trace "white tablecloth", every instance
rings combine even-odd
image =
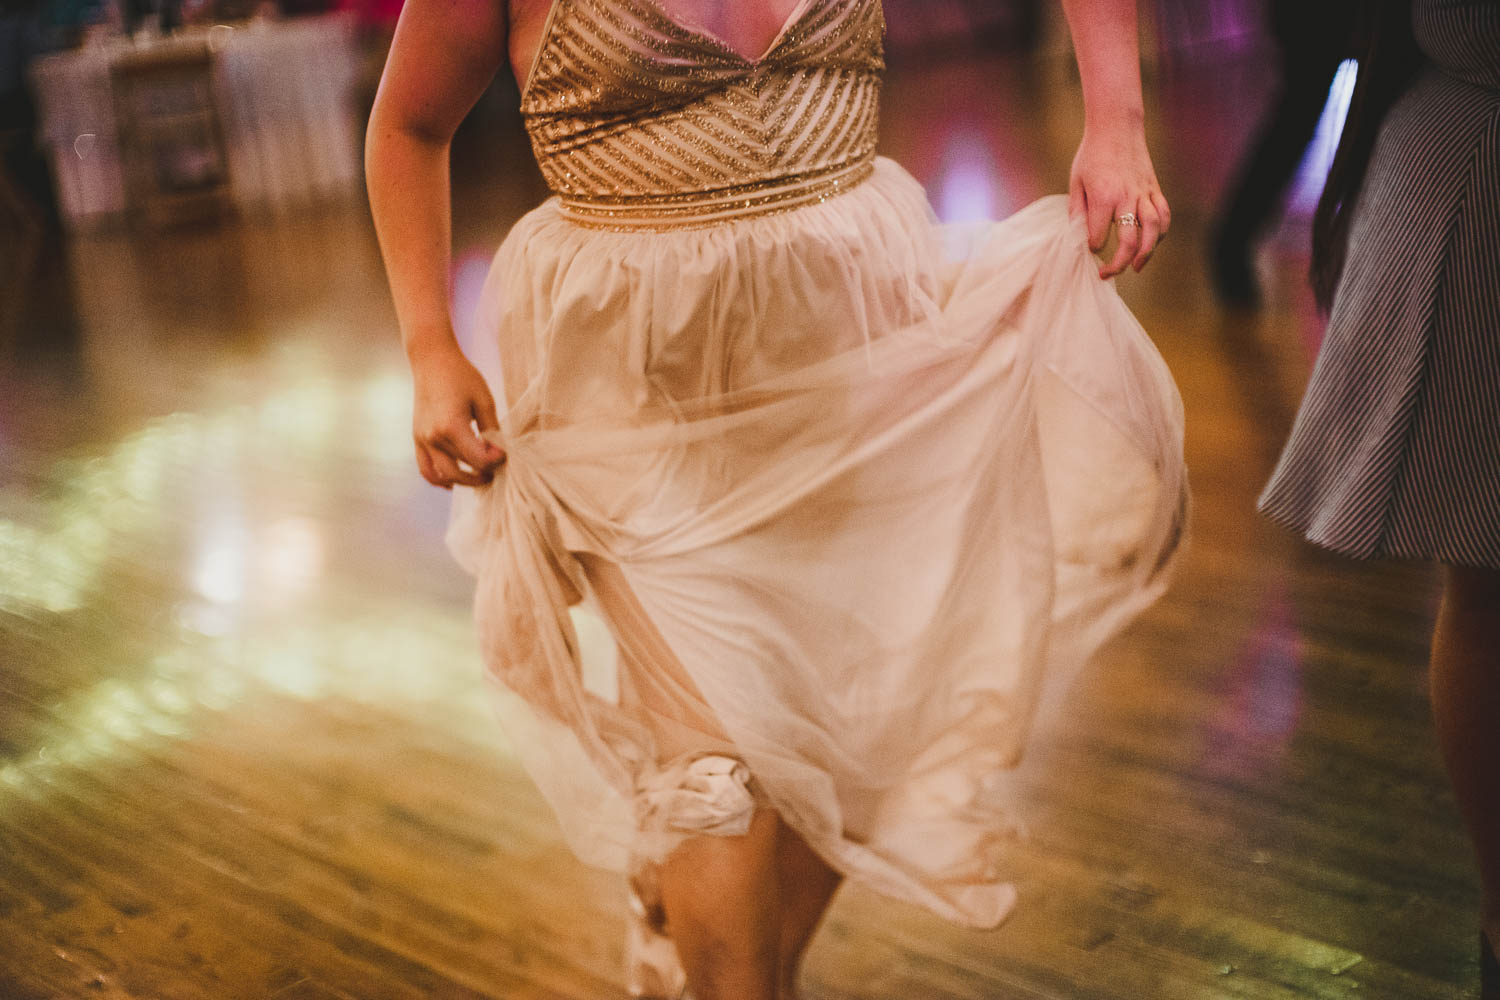
[[[205,29],[144,43],[156,47],[201,45],[206,38],[217,48],[216,90],[225,133],[234,203],[248,211],[284,211],[299,205],[336,198],[358,188],[361,168],[359,141],[351,98],[358,63],[352,21],[342,14]],[[141,45],[121,40],[42,57],[30,69],[41,112],[40,139],[52,157],[63,214],[73,225],[84,226],[119,215],[126,207],[110,80],[111,66],[123,55],[142,51]]]

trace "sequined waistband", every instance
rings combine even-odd
[[[778,213],[825,201],[858,185],[874,171],[873,159],[863,159],[855,163],[706,191],[602,197],[559,196],[560,213],[574,223],[593,228],[629,231],[703,228],[724,222]]]

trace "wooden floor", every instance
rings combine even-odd
[[[358,208],[145,240],[113,235],[77,241],[38,285],[0,353],[0,999],[95,997],[163,1000],[621,997],[622,886],[574,861],[489,716],[468,619],[468,583],[441,549],[446,498],[419,481],[408,456],[408,390],[367,220]],[[1152,269],[1121,286],[1180,378],[1198,511],[1192,550],[1173,593],[1104,653],[1018,777],[1032,806],[1031,838],[1013,857],[1023,905],[998,932],[972,933],[854,887],[842,894],[805,970],[807,998],[1012,998],[1016,1000],[1465,997],[1474,983],[1475,878],[1432,744],[1422,672],[1436,589],[1425,566],[1353,565],[1318,553],[1255,516],[1252,505],[1288,428],[1318,335],[1301,281],[1304,216],[1293,215],[1267,249],[1268,310],[1254,318],[1218,312],[1200,277],[1203,224],[1263,92],[1253,65],[1179,67],[1154,88],[1155,149],[1178,224]],[[887,149],[918,173],[945,214],[1004,213],[1063,184],[1078,126],[1077,88],[1058,71],[908,57],[894,67],[884,123]],[[540,192],[511,118],[491,112],[460,144],[456,281],[459,304],[470,301],[503,230]]]

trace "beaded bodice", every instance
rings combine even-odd
[[[554,0],[536,58],[522,95],[521,108],[542,174],[574,221],[611,226],[672,226],[767,212],[823,199],[860,181],[871,169],[875,152],[884,24],[880,0],[801,0],[762,57],[750,59],[712,35],[674,20],[652,0]]]

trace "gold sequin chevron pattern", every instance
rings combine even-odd
[[[652,0],[554,0],[535,61],[522,95],[521,108],[542,173],[569,216],[585,224],[625,228],[701,225],[725,218],[776,211],[823,199],[867,177],[875,154],[884,25],[880,0],[801,0],[768,50],[759,58],[749,58],[708,33],[680,23]]]

